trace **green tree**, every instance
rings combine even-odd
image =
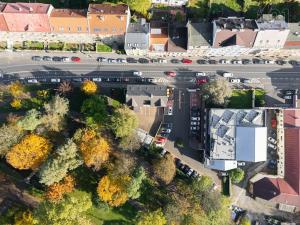
[[[17,127],[13,125],[8,125],[4,124],[1,128],[0,126],[0,157],[4,157],[9,150],[23,138],[24,132],[22,131]]]
[[[81,111],[84,115],[86,119],[87,124],[89,125],[100,124],[105,122],[107,118],[107,101],[104,97],[96,95],[94,95],[89,98],[85,100],[84,101],[81,108]]]
[[[130,151],[134,151],[140,149],[141,145],[141,143],[138,136],[136,132],[133,132],[131,135],[122,137],[119,143],[119,148],[123,150]]]
[[[54,183],[56,183],[60,181],[66,176],[68,172],[76,168],[82,164],[83,164],[83,161],[80,156],[76,145],[72,140],[68,140],[63,146],[59,147],[53,157],[50,157],[42,166],[39,173],[40,180],[40,184],[41,183],[48,185],[48,186]]]
[[[166,154],[165,157],[162,158],[154,161],[153,166],[154,173],[160,181],[164,183],[165,184],[169,184],[173,179],[176,173],[176,168],[173,156],[170,154]]]
[[[151,1],[149,0],[127,0],[127,4],[128,4],[130,9],[136,12],[141,14],[146,17],[147,15],[147,13],[151,6]]]
[[[34,219],[38,222],[35,224],[60,225],[74,225],[91,224],[85,217],[84,213],[92,206],[91,196],[87,193],[82,191],[75,191],[68,194],[58,203],[52,203],[48,201],[44,201],[33,211]]]
[[[213,181],[211,177],[205,176],[201,176],[200,179],[194,179],[192,183],[192,187],[195,192],[210,192],[213,185]]]
[[[164,225],[168,222],[167,221],[161,209],[151,212],[145,212],[140,214],[137,220],[137,225]]]
[[[133,111],[128,108],[127,106],[123,106],[123,107],[116,109],[112,116],[111,121],[111,127],[116,137],[121,138],[130,136],[138,126],[138,120],[136,116]]]
[[[41,119],[41,115],[40,112],[35,109],[31,109],[33,110],[29,110],[26,114],[22,119],[18,120],[17,124],[21,129],[31,131],[36,130],[34,129],[42,123]]]
[[[143,182],[146,178],[146,174],[144,169],[143,167],[139,167],[134,173],[130,184],[128,190],[128,197],[132,199],[136,199],[140,197],[141,194],[140,189]]]
[[[244,176],[244,171],[242,169],[238,168],[234,169],[229,171],[229,175],[231,179],[232,182],[235,183],[239,183],[243,180]]]

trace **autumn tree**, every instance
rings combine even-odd
[[[95,130],[87,129],[83,134],[80,143],[80,148],[85,164],[89,167],[93,167],[97,170],[99,169],[102,163],[108,160],[110,151],[110,146],[108,142],[105,138],[101,137],[96,134]]]
[[[169,184],[173,179],[176,173],[176,168],[173,156],[170,154],[166,154],[163,158],[155,160],[153,164],[153,169],[154,173],[159,180],[165,184]]]
[[[36,224],[55,225],[89,225],[92,223],[85,217],[85,212],[92,207],[91,195],[85,192],[76,190],[66,195],[62,200],[57,203],[53,203],[49,201],[44,201],[40,203],[33,213],[34,217],[37,222]]]
[[[137,168],[133,175],[128,188],[128,197],[131,199],[135,199],[139,198],[141,194],[140,189],[143,182],[146,178],[146,174],[144,168],[142,167],[138,167],[140,168]]]
[[[103,176],[105,177],[102,177],[98,185],[97,192],[101,200],[108,203],[111,206],[119,206],[123,204],[127,201],[129,196],[128,195],[127,191],[130,180],[130,176],[123,176],[115,177],[117,176],[112,177],[108,176]]]
[[[58,88],[58,92],[63,95],[65,95],[71,92],[73,89],[71,82],[67,81],[63,81],[62,84],[61,82]]]
[[[35,221],[33,217],[32,212],[28,211],[26,211],[16,215],[14,219],[15,220],[14,225],[34,225],[35,223]]]
[[[21,99],[13,99],[10,103],[11,107],[15,109],[19,109],[23,106],[22,105]]]
[[[44,105],[45,110],[45,114],[42,119],[43,123],[46,127],[47,128],[52,131],[60,131],[62,128],[65,116],[66,116],[69,110],[69,104],[68,100],[64,98],[57,95],[49,102]]]
[[[32,109],[31,111],[30,109],[22,119],[18,120],[17,124],[21,129],[26,130],[32,131],[35,130],[36,127],[42,123],[41,118],[41,114],[36,109]]]
[[[26,96],[24,85],[21,82],[17,81],[15,82],[14,82],[9,85],[9,89],[8,89],[10,94],[15,98],[22,98]]]
[[[75,182],[74,178],[72,176],[68,175],[63,179],[63,180],[57,183],[55,183],[49,186],[47,191],[46,193],[46,197],[49,201],[56,202],[60,201],[65,194],[68,193],[72,192],[74,190]]]
[[[138,120],[134,112],[127,107],[128,106],[123,106],[123,107],[116,109],[112,116],[111,121],[111,127],[116,137],[122,138],[123,137],[130,136],[138,126]]]
[[[47,157],[50,151],[52,146],[50,142],[45,138],[44,137],[33,134],[29,134],[22,139],[21,142],[12,147],[12,149],[8,152],[6,156],[6,160],[9,164],[18,169],[34,169],[38,168],[41,164]]]
[[[167,221],[161,209],[158,209],[158,210],[151,212],[144,212],[140,214],[137,220],[137,225],[163,225],[167,224]]]
[[[130,151],[134,151],[140,149],[141,145],[140,139],[139,138],[136,132],[134,132],[128,136],[126,136],[122,137],[119,143],[119,148],[123,150]]]
[[[85,80],[83,83],[81,88],[83,92],[90,95],[96,93],[97,89],[97,84],[94,82],[89,80]]]
[[[40,182],[49,186],[60,181],[66,176],[68,172],[76,168],[81,165],[83,161],[79,153],[79,150],[76,144],[70,139],[62,146],[58,148],[54,155],[47,160],[42,166],[39,173],[40,181]]]
[[[149,0],[127,0],[127,4],[129,5],[130,9],[141,14],[145,17],[147,16],[147,13],[151,6],[151,1]]]
[[[20,141],[24,134],[24,132],[17,127],[12,124],[8,125],[5,124],[0,127],[0,157],[1,157],[5,156],[8,151],[16,144]]]

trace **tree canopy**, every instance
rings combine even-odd
[[[239,183],[243,180],[244,176],[244,171],[242,169],[238,168],[234,169],[229,171],[229,175],[233,183]]]
[[[74,190],[75,182],[74,178],[72,176],[68,175],[62,181],[58,183],[55,183],[49,186],[46,194],[46,198],[50,201],[53,202],[57,202],[63,198],[64,194],[72,192]]]
[[[176,173],[176,168],[173,156],[170,154],[166,154],[165,157],[162,158],[154,161],[153,167],[154,173],[160,181],[161,181],[165,184],[169,184],[173,179]]]
[[[0,127],[0,157],[3,156],[5,156],[7,152],[11,149],[12,146],[16,144],[20,141],[24,134],[25,133],[16,126],[11,124],[12,125],[7,125],[5,124]]]
[[[158,209],[158,210],[151,212],[147,212],[141,213],[137,221],[137,225],[163,225],[167,224],[167,221],[161,209]]]
[[[96,93],[97,89],[97,84],[94,82],[89,80],[85,80],[82,85],[82,87],[81,87],[84,93],[88,94],[92,94]]]
[[[129,5],[130,9],[136,12],[142,14],[145,18],[147,15],[147,13],[151,6],[151,1],[149,0],[127,0],[127,4]]]
[[[35,109],[33,109],[28,111],[27,111],[26,115],[21,119],[17,122],[18,127],[19,127],[24,130],[32,131],[35,130],[36,127],[42,123],[41,116],[40,112]]]
[[[140,194],[140,189],[143,181],[146,179],[146,175],[145,171],[143,167],[139,167],[134,173],[128,188],[128,197],[132,199],[136,199],[140,197],[141,193]]]

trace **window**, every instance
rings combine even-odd
[[[269,40],[266,40],[266,43],[269,43]]]
[[[64,31],[64,27],[60,27],[59,29],[60,31]]]
[[[79,25],[77,28],[78,33],[79,32],[83,30],[82,29]]]
[[[53,30],[55,29],[52,25],[51,30],[51,31],[55,31]]]
[[[151,100],[144,100],[144,105],[149,105],[150,107],[151,103]]]
[[[280,43],[280,40],[277,40],[278,43]]]
[[[97,32],[95,33],[100,32],[100,29],[96,27],[94,28],[94,32]]]
[[[126,44],[128,45],[129,48],[131,45],[131,43]]]
[[[69,26],[68,29],[69,33],[71,30],[71,28]]]

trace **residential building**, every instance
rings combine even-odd
[[[87,13],[85,10],[67,9],[53,9],[50,15],[49,21],[50,19],[51,32],[56,33],[89,33],[88,25],[87,20]]]
[[[126,103],[129,107],[135,111],[140,111],[140,108],[145,107],[166,107],[167,105],[168,100],[167,93],[167,86],[153,85],[128,85],[127,88],[126,99]]]
[[[169,54],[174,56],[183,55],[186,53],[187,49],[187,28],[185,23],[170,23],[168,27],[168,37],[167,50]]]
[[[252,109],[210,109],[208,116],[208,138],[207,142],[210,150],[205,161],[206,166],[212,169],[224,171],[237,168],[237,161],[257,162],[266,161],[267,155],[267,129],[265,126],[265,114],[264,110]]]
[[[17,32],[51,32],[50,28],[49,17],[53,9],[53,6],[49,4],[35,3],[23,3],[17,2],[19,3],[9,3],[3,4],[2,2],[0,7],[1,11],[1,22],[0,22],[2,30],[0,31]]]
[[[105,38],[107,42],[108,41],[120,41],[124,42],[124,37],[130,21],[130,11],[128,6],[124,4],[119,4],[115,5],[106,3],[108,4],[89,4],[87,16],[89,26],[89,30],[91,34],[95,34],[101,38]]]
[[[150,51],[155,52],[162,53],[167,51],[168,45],[169,36],[168,35],[168,23],[162,22],[150,22]]]
[[[288,23],[288,28],[290,31],[284,46],[284,48],[292,49],[296,48],[296,49],[300,48],[300,23]]]
[[[153,8],[150,10],[151,16],[152,14],[151,21],[155,21],[171,23],[185,22],[186,20],[186,13],[184,8],[182,7],[172,8],[168,7],[170,8]]]
[[[283,48],[286,42],[287,38],[289,34],[289,30],[288,25],[285,21],[283,16],[280,16],[274,17],[270,14],[264,14],[260,19],[256,20],[256,22],[258,29],[257,35],[253,46],[254,48],[265,49],[276,48],[274,49]]]
[[[191,23],[190,20],[187,24],[187,51],[192,54],[194,55],[201,54],[203,50],[210,48],[212,44],[212,24],[208,22],[195,23]]]
[[[152,0],[151,2],[154,4],[161,4],[171,6],[182,6],[187,4],[188,2],[188,0]]]
[[[148,22],[147,24],[145,19],[140,19],[138,22],[134,23],[130,23],[128,27],[127,32],[125,36],[125,41],[124,48],[126,52],[127,55],[145,55],[148,53],[150,45],[150,25]]]
[[[284,133],[283,137],[278,137],[279,140],[282,139],[284,140],[284,163],[283,176],[276,176],[263,174],[259,174],[250,181],[250,191],[254,197],[264,199],[274,204],[280,209],[282,210],[291,212],[300,211],[300,109],[285,109],[279,111],[283,112],[283,120],[277,120],[284,128]]]

